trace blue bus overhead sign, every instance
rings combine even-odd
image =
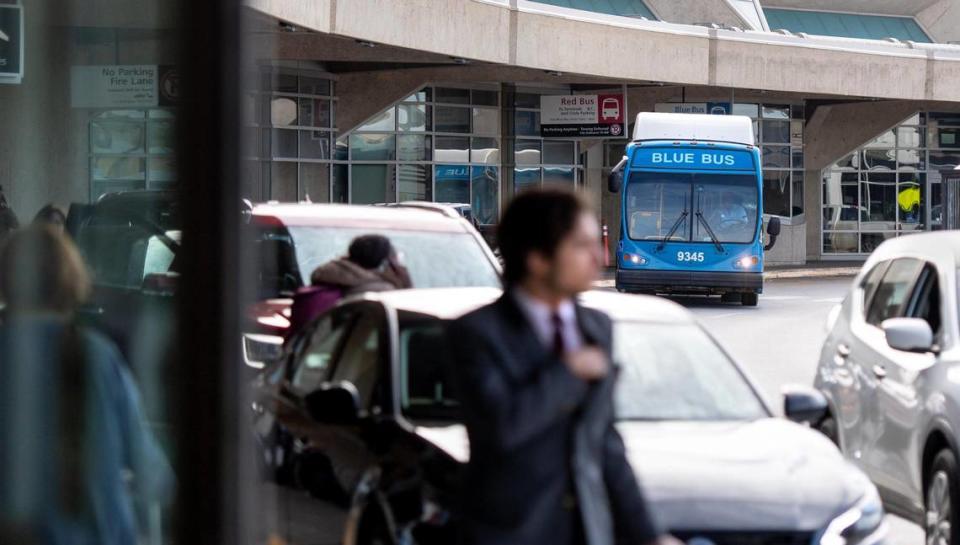
[[[677,148],[641,148],[635,150],[632,166],[638,168],[674,169],[683,170],[733,170],[750,171],[755,169],[753,154],[749,151],[732,150]]]

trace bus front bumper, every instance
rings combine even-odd
[[[657,270],[618,270],[616,274],[616,289],[626,291],[640,291],[664,293],[705,293],[712,294],[735,293],[762,293],[763,283],[763,274],[759,272],[663,271]]]

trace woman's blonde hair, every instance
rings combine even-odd
[[[35,225],[12,233],[6,238],[0,250],[0,299],[6,306],[8,312],[36,311],[49,311],[65,313],[73,312],[79,305],[87,300],[91,290],[90,275],[77,248],[68,236],[46,225]]]

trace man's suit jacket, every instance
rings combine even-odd
[[[452,323],[449,333],[454,359],[454,378],[470,440],[471,454],[463,486],[464,540],[469,545],[505,544],[516,545],[567,545],[577,541],[576,535],[581,532],[589,545],[611,545],[616,541],[638,545],[653,541],[660,534],[625,455],[624,443],[614,427],[613,394],[615,372],[603,380],[590,385],[572,375],[564,363],[545,348],[509,291],[497,301]],[[609,316],[577,305],[577,319],[586,345],[598,346],[610,356],[612,347],[612,327]],[[576,508],[570,509],[570,498],[576,497]]]

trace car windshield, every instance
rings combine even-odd
[[[501,287],[499,273],[477,239],[469,233],[454,233],[402,230],[383,230],[339,227],[291,226],[287,228],[262,228],[256,236],[261,262],[261,277],[260,298],[266,298],[289,295],[298,287],[308,283],[313,270],[331,260],[346,255],[349,244],[356,237],[367,234],[380,234],[389,238],[409,270],[415,288],[467,287]]]
[[[695,325],[661,324],[622,322],[615,326],[615,359],[621,367],[615,398],[618,420],[669,421],[708,421],[753,420],[770,416],[764,405],[740,372],[708,335]],[[423,317],[411,319],[402,317],[399,350],[401,407],[404,414],[414,420],[452,421],[459,418],[457,403],[445,370],[447,354],[443,346],[443,322]]]
[[[751,243],[756,232],[758,217],[758,184],[755,176],[738,174],[702,174],[640,171],[632,174],[626,190],[628,236],[635,240],[666,240],[682,242],[713,242],[710,231],[716,235],[718,243]]]
[[[704,331],[696,325],[658,324],[631,322],[620,322],[615,327],[615,359],[622,367],[615,398],[618,420],[654,420],[705,421],[750,420],[767,417],[767,411],[757,395],[733,363]]]

